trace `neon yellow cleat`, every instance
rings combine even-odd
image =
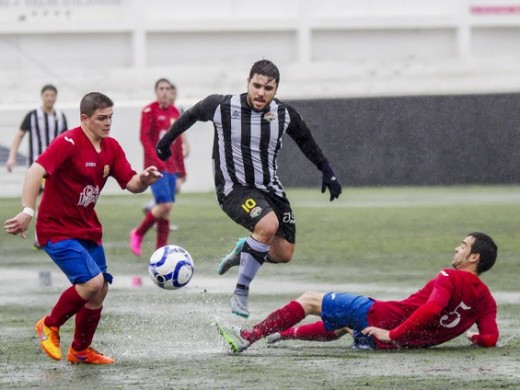
[[[242,352],[248,348],[252,344],[247,340],[243,339],[240,333],[240,328],[233,325],[227,323],[215,317],[215,324],[219,333],[224,339],[229,346],[230,350],[234,353],[238,353]]]

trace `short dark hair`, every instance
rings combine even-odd
[[[277,67],[273,62],[269,60],[264,59],[258,61],[254,63],[250,71],[249,76],[249,80],[256,74],[262,75],[275,80],[277,85],[279,84],[280,80],[280,75],[279,71]]]
[[[110,98],[103,94],[98,92],[90,92],[83,97],[80,103],[80,114],[84,114],[88,117],[90,117],[94,114],[96,110],[100,109],[104,109],[109,107],[113,107],[114,103]]]
[[[43,86],[41,90],[41,95],[46,91],[51,90],[49,91],[53,91],[56,95],[57,93],[57,89],[54,85],[50,84],[47,84]]]
[[[480,274],[490,269],[494,264],[496,260],[497,256],[497,246],[491,237],[486,234],[479,232],[474,232],[467,235],[474,238],[470,253],[476,253],[480,255],[480,259],[477,268],[477,273]]]
[[[157,80],[155,84],[154,90],[158,90],[157,89],[160,83],[164,82],[169,84],[171,88],[172,84],[168,79],[164,78],[161,78]]]

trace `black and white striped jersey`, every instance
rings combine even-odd
[[[62,112],[55,110],[52,114],[48,114],[43,111],[41,107],[37,109],[29,112],[25,117],[21,125],[21,130],[25,131],[29,135],[27,161],[29,166],[34,162],[43,151],[47,148],[51,141],[68,128],[66,118]]]
[[[197,121],[212,121],[214,125],[214,138],[212,155],[215,184],[218,197],[228,195],[236,185],[254,187],[262,191],[281,196],[285,196],[283,188],[277,175],[277,156],[282,146],[282,136],[286,132],[298,145],[307,158],[316,165],[324,161],[325,157],[302,118],[293,107],[275,98],[264,111],[254,111],[247,102],[247,93],[239,95],[210,95],[185,112],[174,124],[170,130],[172,136],[177,137]]]

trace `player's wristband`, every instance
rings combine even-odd
[[[22,211],[24,213],[32,217],[34,217],[34,213],[35,213],[34,209],[33,209],[29,207],[24,207]]]

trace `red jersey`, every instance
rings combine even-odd
[[[97,152],[93,145],[81,128],[77,127],[66,132],[56,138],[36,161],[45,169],[47,173],[44,192],[39,209],[36,227],[39,244],[43,246],[48,241],[55,242],[67,239],[74,239],[91,240],[101,244],[102,236],[102,227],[98,219],[94,208],[98,198],[109,176],[114,177],[123,190],[130,180],[136,173],[131,167],[119,143],[114,138],[106,138],[101,140],[101,151]]]
[[[475,275],[467,271],[450,269],[444,269],[421,289],[404,300],[398,301],[375,301],[368,314],[368,325],[390,330],[390,337],[393,343],[386,343],[373,338],[378,349],[393,349],[401,347],[428,347],[440,344],[452,339],[462,334],[476,323],[480,334],[473,342],[487,346],[493,346],[498,338],[498,327],[496,322],[497,308],[496,303],[487,286]]]
[[[140,138],[144,151],[144,166],[147,167],[154,165],[160,172],[179,173],[183,167],[179,167],[179,159],[182,159],[182,141],[180,138],[174,141],[171,146],[172,155],[167,161],[163,161],[158,158],[155,151],[158,142],[170,128],[171,126],[180,115],[178,110],[171,104],[164,108],[156,101],[144,107],[141,117],[141,125]]]

